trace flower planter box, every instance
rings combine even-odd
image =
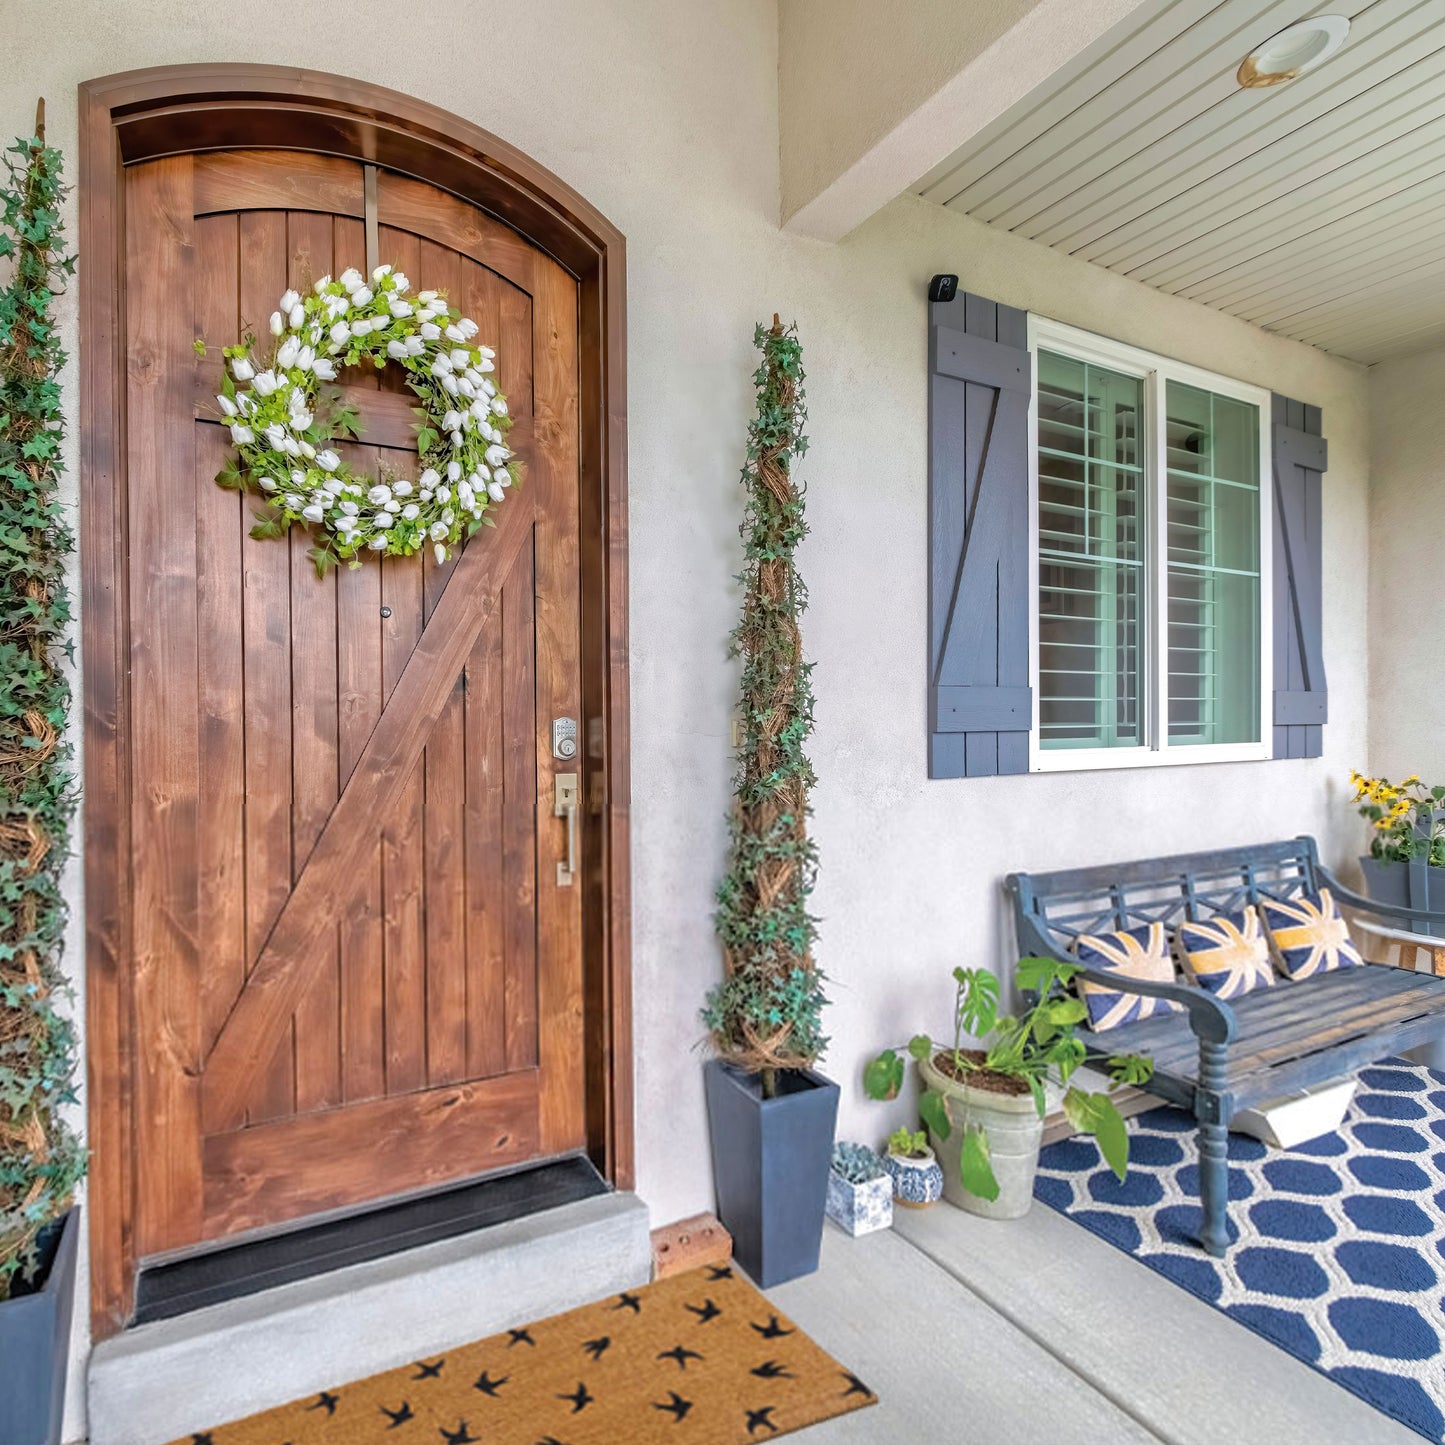
[[[6,1445],[59,1445],[62,1427],[80,1224],[80,1208],[73,1208],[52,1228],[58,1233],[48,1271],[38,1291],[13,1297],[0,1304],[0,1440]]]
[[[818,1266],[839,1091],[838,1086],[812,1069],[780,1071],[776,1097],[763,1099],[760,1079],[721,1060],[710,1060],[704,1070],[718,1216],[733,1237],[735,1258],[750,1277],[764,1288],[813,1272]]]
[[[1423,862],[1387,861],[1364,855],[1360,860],[1368,895],[1382,902],[1413,909],[1445,911],[1445,875],[1445,869],[1434,868]],[[1445,923],[1422,924],[1397,919],[1396,925],[1409,931],[1445,938]]]
[[[850,1235],[855,1237],[891,1227],[893,1213],[893,1179],[886,1173],[878,1178],[861,1183],[850,1182],[831,1169],[827,1182],[826,1216]]]

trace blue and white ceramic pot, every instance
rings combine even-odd
[[[944,1184],[943,1172],[932,1150],[926,1148],[921,1155],[909,1156],[890,1154],[884,1156],[883,1163],[893,1181],[893,1195],[896,1202],[907,1207],[922,1208],[932,1205],[942,1196]]]

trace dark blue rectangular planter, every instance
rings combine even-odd
[[[81,1212],[74,1207],[57,1224],[59,1236],[45,1281],[37,1292],[18,1295],[0,1304],[0,1440],[6,1445],[59,1445],[62,1429]]]
[[[763,1099],[760,1078],[718,1059],[705,1065],[705,1084],[719,1219],[733,1237],[735,1259],[755,1282],[766,1288],[815,1271],[818,1264],[839,1092],[838,1086],[814,1070],[780,1070],[776,1097]]]

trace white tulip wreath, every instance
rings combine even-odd
[[[472,343],[479,329],[433,290],[408,298],[409,280],[387,264],[374,269],[370,283],[355,269],[317,281],[307,296],[288,289],[269,321],[275,345],[264,364],[254,356],[255,337],[223,349],[230,366],[217,401],[229,424],[240,458],[216,476],[221,485],[233,488],[258,487],[271,504],[251,532],[255,538],[280,537],[296,522],[309,526],[317,540],[311,554],[321,575],[340,558],[355,567],[366,550],[406,557],[430,542],[440,563],[452,546],[490,520],[484,514],[516,480],[516,464],[504,440],[512,418],[492,379],[495,351]],[[418,476],[356,474],[329,444],[357,434],[358,414],[320,395],[320,383],[334,381],[341,366],[400,364],[421,403],[417,430]]]

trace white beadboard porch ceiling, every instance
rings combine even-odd
[[[1445,0],[1161,0],[1140,10],[964,146],[914,187],[917,193],[982,220],[1337,354],[1368,364],[1445,344]],[[1265,89],[1239,89],[1234,74],[1245,55],[1290,23],[1326,12],[1351,18],[1350,36],[1336,56],[1292,83]]]

